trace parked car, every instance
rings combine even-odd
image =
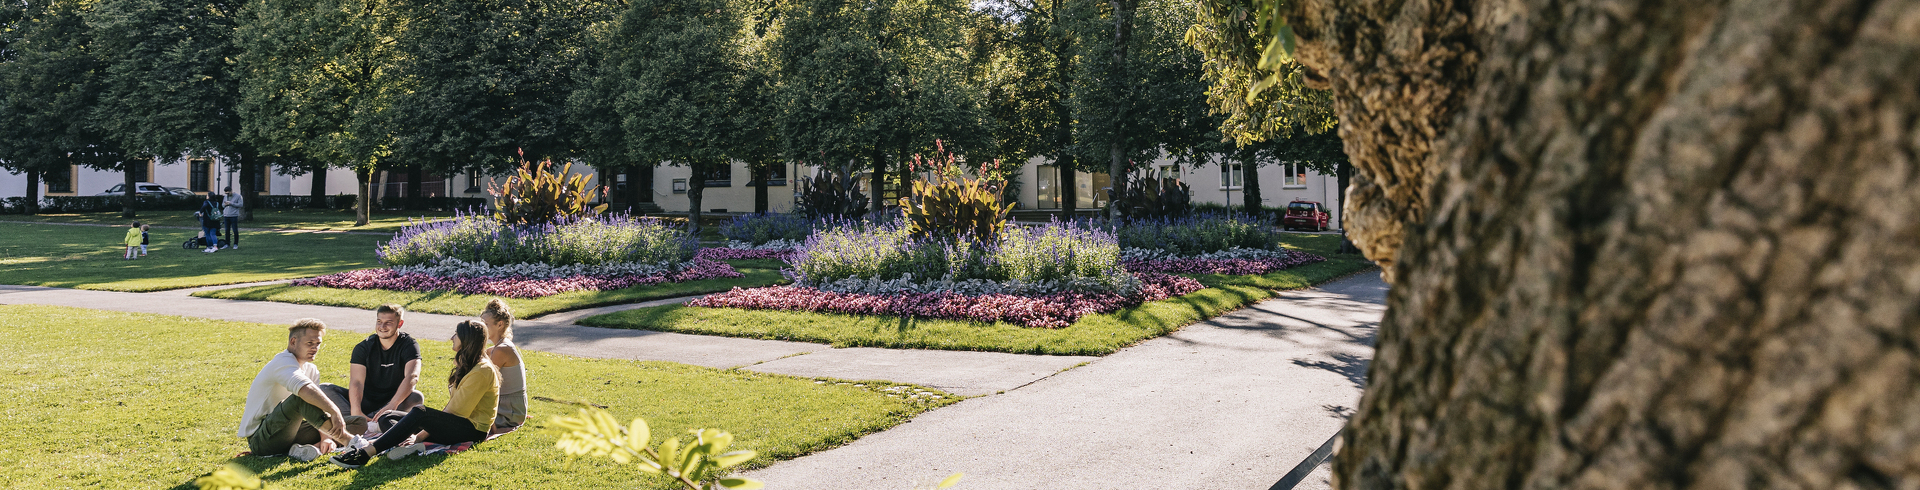
[[[146,182],[137,182],[135,185],[137,195],[152,195],[156,196],[169,195],[171,192],[165,187],[157,184]],[[106,191],[99,194],[101,196],[115,196],[124,195],[125,184],[116,184]]]
[[[184,187],[165,187],[169,194],[176,196],[191,197],[195,197],[200,195]]]
[[[1313,201],[1302,201],[1296,200],[1287,205],[1286,212],[1281,221],[1284,228],[1288,230],[1301,229],[1308,229],[1314,231],[1323,231],[1329,228],[1330,214],[1321,203]]]

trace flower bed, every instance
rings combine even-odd
[[[1123,263],[1129,271],[1194,274],[1255,275],[1311,263],[1326,261],[1326,258],[1314,254],[1302,252],[1278,252],[1278,255],[1250,258],[1164,258],[1129,260]]]
[[[557,223],[535,226],[510,226],[490,216],[462,214],[450,219],[409,225],[379,247],[376,253],[384,265],[395,266],[438,264],[448,259],[499,264],[591,265],[636,263],[665,265],[682,263],[692,259],[698,243],[683,232],[650,218],[637,218],[621,215],[566,218]]]
[[[696,259],[677,271],[646,274],[630,274],[607,276],[578,274],[554,277],[542,277],[538,274],[489,277],[481,276],[439,276],[416,272],[404,272],[393,269],[362,269],[294,281],[293,285],[351,289],[377,289],[407,291],[435,291],[448,290],[464,294],[501,296],[515,298],[537,298],[571,291],[588,290],[614,290],[638,286],[708,279],[741,277],[740,273],[725,263],[712,260]]]
[[[897,222],[876,224],[845,222],[832,224],[815,233],[788,259],[796,285],[823,288],[851,279],[865,281],[889,281],[907,279],[928,282],[953,282],[986,281],[1055,287],[1051,292],[1068,291],[1125,293],[1133,281],[1120,266],[1120,250],[1112,234],[1075,223],[1060,223],[1031,227],[1011,226],[985,244],[965,239],[954,240],[913,237],[905,226]]]
[[[1012,323],[1037,328],[1065,328],[1084,315],[1109,312],[1143,303],[1191,293],[1206,287],[1191,278],[1155,273],[1137,273],[1139,287],[1131,294],[1072,292],[1062,292],[1037,296],[1026,296],[1003,294],[967,295],[951,292],[876,294],[835,292],[800,286],[780,286],[746,289],[736,288],[729,292],[711,295],[688,302],[688,306],[803,311],[863,315],[883,315]]]
[[[1129,220],[1119,225],[1116,234],[1120,245],[1127,248],[1159,250],[1181,256],[1189,256],[1235,249],[1273,249],[1283,234],[1257,219],[1246,215],[1224,215],[1207,213],[1181,218]]]

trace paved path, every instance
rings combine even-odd
[[[735,368],[808,377],[827,377],[852,380],[884,380],[922,385],[960,395],[983,395],[1016,388],[1096,358],[1081,356],[1043,356],[980,352],[854,348],[837,350],[830,345],[577,326],[572,323],[583,317],[620,310],[682,302],[691,298],[679,298],[573,311],[515,322],[515,338],[524,348],[585,357],[669,361],[726,369]],[[289,324],[297,318],[310,317],[325,321],[331,328],[363,333],[372,332],[373,312],[364,309],[189,297],[180,292],[134,293],[0,285],[0,304],[47,304],[120,311],[176,315],[271,324]],[[449,339],[455,325],[466,317],[410,312],[403,331],[424,339]]]
[[[1386,289],[1375,271],[1305,290],[1297,291],[1136,346],[1001,395],[972,399],[922,415],[888,431],[867,436],[842,447],[780,463],[746,474],[781,489],[904,489],[919,481],[922,489],[955,471],[967,474],[960,488],[998,489],[1063,488],[1116,489],[1149,488],[1267,489],[1340,429],[1360,396]],[[1327,488],[1327,474],[1324,465],[1296,488]]]

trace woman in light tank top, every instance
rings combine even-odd
[[[498,369],[500,378],[497,413],[493,432],[498,433],[518,427],[525,422],[528,412],[528,397],[526,391],[526,372],[517,348],[512,341],[511,324],[514,318],[511,310],[503,300],[494,297],[480,316],[486,327],[487,356]]]

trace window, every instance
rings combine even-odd
[[[788,175],[788,169],[783,165],[774,165],[767,168],[766,175],[768,186],[783,186],[787,185]]]
[[[1177,166],[1167,165],[1159,166],[1158,173],[1158,178],[1162,181],[1175,180],[1179,180],[1179,170]]]
[[[151,159],[143,162],[130,162],[126,171],[131,173],[135,182],[150,182],[153,162]]]
[[[610,174],[602,172],[603,176],[611,176],[610,180],[611,184],[607,186],[609,195],[614,198],[625,197],[628,183],[626,174],[616,171]]]
[[[1283,186],[1290,187],[1306,187],[1306,174],[1307,170],[1305,164],[1298,162],[1287,162],[1280,165],[1283,175]]]
[[[1035,167],[1036,179],[1036,204],[1039,209],[1061,209],[1058,185],[1059,181],[1058,177],[1059,171],[1058,167],[1047,165],[1043,165]]]
[[[481,186],[481,177],[479,171],[475,170],[470,170],[468,173],[469,186],[462,192],[469,194],[479,193],[482,191]]]
[[[189,190],[196,193],[207,192],[211,187],[211,183],[213,175],[212,170],[212,161],[205,159],[195,159],[189,161],[189,169],[190,173],[189,182]]]
[[[1244,185],[1244,173],[1242,165],[1237,163],[1230,164],[1223,162],[1221,165],[1221,189],[1238,189]]]
[[[48,194],[70,194],[74,192],[73,185],[77,172],[77,166],[69,166],[67,169],[51,171],[45,173],[43,179],[46,182]]]
[[[271,173],[271,166],[263,165],[256,165],[254,188],[255,192],[262,195],[270,194],[269,181],[268,177]]]
[[[688,179],[673,179],[672,184],[672,192],[675,194],[685,194],[688,190]]]
[[[733,166],[731,162],[727,162],[723,164],[712,168],[710,168],[703,177],[705,187],[732,187],[732,182]]]

